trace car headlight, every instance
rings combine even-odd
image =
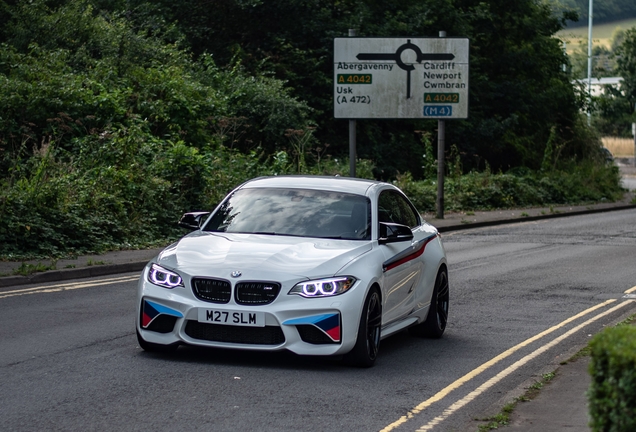
[[[166,269],[156,264],[153,264],[148,274],[148,280],[154,284],[162,287],[171,289],[177,287],[182,287],[184,286],[182,278],[176,273],[172,271]]]
[[[355,284],[356,280],[355,278],[348,276],[338,277],[300,282],[297,284],[290,290],[289,294],[295,294],[310,298],[332,296],[341,294],[347,291]]]

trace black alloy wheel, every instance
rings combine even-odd
[[[381,327],[381,306],[380,297],[378,293],[375,291],[370,294],[370,300],[367,309],[367,327],[366,325],[367,333],[367,351],[368,357],[374,360],[377,356],[379,350]]]
[[[380,295],[376,287],[368,295],[365,301],[360,320],[356,343],[353,349],[344,358],[346,362],[355,366],[367,368],[373,366],[377,357],[380,345],[381,333],[382,308]]]
[[[440,272],[436,281],[436,289],[437,297],[436,295],[437,323],[437,328],[443,333],[446,327],[448,319],[449,303],[449,286],[447,272],[444,270]]]
[[[449,308],[449,286],[447,269],[441,268],[437,275],[428,315],[425,321],[415,326],[409,328],[409,332],[416,336],[432,338],[441,338],[447,325]]]

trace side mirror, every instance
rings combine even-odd
[[[181,227],[192,230],[196,230],[200,228],[202,222],[206,219],[210,212],[189,212],[184,214],[179,221],[178,224]]]
[[[380,229],[378,241],[379,244],[383,244],[406,241],[410,241],[414,238],[412,231],[408,226],[400,224],[394,223],[380,222]]]

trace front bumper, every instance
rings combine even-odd
[[[284,284],[276,300],[267,305],[249,306],[237,304],[231,299],[229,303],[220,304],[203,301],[195,297],[187,279],[184,287],[168,289],[157,286],[147,281],[147,268],[140,279],[137,302],[137,330],[146,342],[165,345],[180,343],[200,346],[265,351],[287,350],[302,355],[337,355],[349,352],[355,344],[362,305],[365,293],[361,281],[345,294],[326,298],[306,298],[296,295],[287,295],[292,286]],[[264,320],[263,326],[216,324],[200,321],[199,310],[227,312],[238,317],[247,317],[257,312],[261,314]]]

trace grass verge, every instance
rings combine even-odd
[[[35,264],[23,263],[17,268],[13,271],[13,275],[17,275],[28,276],[37,272],[42,272],[50,270],[55,270],[57,265],[57,260],[54,260],[48,265],[40,263]]]
[[[499,413],[494,416],[476,420],[488,423],[478,426],[478,432],[487,432],[508,425],[510,421],[510,415],[515,409],[519,402],[526,402],[535,398],[539,393],[542,388],[556,376],[556,371],[542,375],[542,379],[532,384],[522,396],[516,398],[511,402],[505,405]]]

